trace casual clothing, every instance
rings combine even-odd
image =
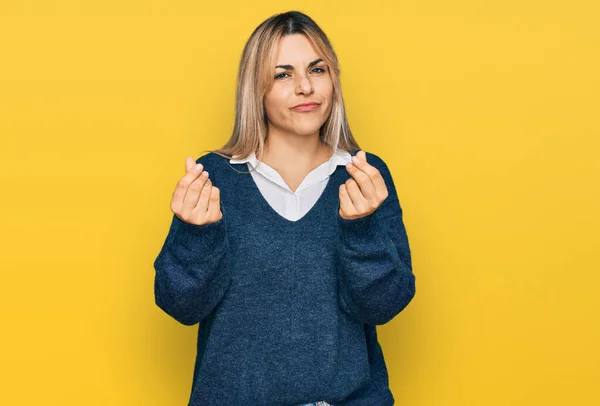
[[[326,162],[320,165],[309,173],[295,191],[291,190],[278,172],[264,162],[259,163],[254,152],[244,159],[235,158],[230,160],[231,164],[247,163],[247,167],[250,172],[262,195],[272,208],[288,220],[295,221],[304,216],[316,202],[327,185],[330,176],[335,170],[338,165],[345,166],[351,159],[351,154],[346,151],[339,149]]]
[[[195,161],[204,165],[214,185],[220,188],[222,217],[219,221],[199,226],[184,222],[174,215],[166,240],[155,262],[155,299],[158,306],[183,325],[199,324],[197,354],[189,406],[234,406],[301,405],[321,399],[334,406],[388,406],[394,404],[382,351],[377,339],[376,325],[387,323],[407,306],[416,292],[408,241],[402,218],[402,211],[391,175],[385,163],[375,154],[367,153],[367,162],[379,169],[388,189],[388,197],[373,214],[350,221],[339,216],[339,186],[351,177],[345,167],[336,165],[319,197],[311,208],[295,221],[290,221],[271,207],[244,163],[232,163],[217,154],[209,153]]]
[[[305,215],[317,201],[327,184],[330,176],[336,169],[338,165],[345,166],[347,162],[351,161],[351,154],[343,150],[338,150],[326,162],[320,165],[309,173],[294,192],[277,171],[270,166],[263,162],[259,162],[254,151],[245,159],[233,158],[229,162],[233,164],[247,163],[248,168],[261,193],[270,206],[282,216],[291,221],[296,221]],[[298,406],[332,406],[324,400],[305,404]]]

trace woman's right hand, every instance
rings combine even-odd
[[[220,190],[214,186],[208,177],[208,172],[203,170],[202,164],[196,164],[195,160],[191,157],[186,157],[186,173],[178,182],[173,194],[170,206],[172,212],[183,221],[192,224],[199,225],[203,225],[216,222],[222,218],[222,212],[220,206]]]

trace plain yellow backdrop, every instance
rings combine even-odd
[[[198,326],[181,326],[154,305],[152,264],[165,238],[172,215],[168,206],[175,183],[185,172],[185,156],[200,157],[202,150],[219,148],[230,138],[233,122],[236,73],[242,48],[255,26],[273,14],[294,9],[308,13],[326,31],[338,55],[350,125],[362,148],[386,160],[397,185],[412,252],[418,291],[412,303],[391,322],[378,328],[397,405],[415,406],[600,405],[597,383],[600,379],[599,270],[599,218],[600,8],[596,1],[347,1],[261,2],[73,1],[4,1],[0,7],[0,92],[1,282],[0,405],[186,405],[190,394]]]

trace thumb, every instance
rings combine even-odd
[[[361,159],[365,162],[367,162],[366,152],[364,150],[360,150],[357,154]]]
[[[187,158],[186,156],[186,173],[190,171],[195,165],[196,163],[193,157],[188,156]]]

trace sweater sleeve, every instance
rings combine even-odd
[[[158,306],[176,320],[185,325],[192,325],[199,322],[214,310],[223,297],[230,284],[230,273],[228,251],[228,243],[224,216],[216,222],[200,225],[191,224],[183,221],[173,214],[171,225],[165,241],[154,263],[155,273],[154,287],[155,301]],[[196,161],[204,163],[202,158]]]
[[[164,244],[158,256],[154,262],[155,273],[154,290],[156,304],[169,315],[184,325],[191,325],[196,324],[212,312],[224,295],[229,285],[230,275],[228,264],[228,246],[225,225],[223,216],[219,221],[203,225],[198,225],[186,223],[173,214],[171,226]]]
[[[338,244],[338,279],[339,283],[338,304],[343,311],[358,322],[366,324],[379,325],[387,323],[407,306],[415,294],[415,277],[412,271],[411,253],[405,228],[402,218],[402,211],[391,174],[385,163],[375,155],[369,154],[367,159],[370,164],[378,168],[388,188],[388,196],[376,211],[367,216],[356,219],[344,219],[338,214],[338,221],[340,229]]]

